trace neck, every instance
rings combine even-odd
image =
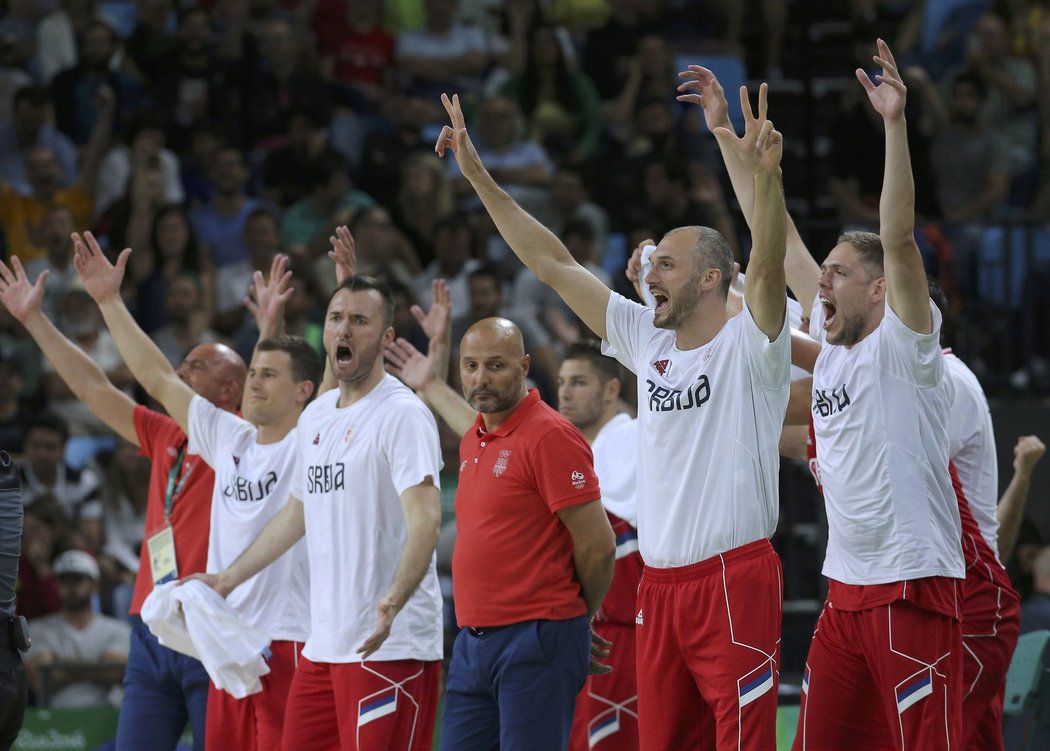
[[[91,624],[94,618],[94,614],[89,606],[80,610],[74,611],[64,611],[63,615],[66,621],[77,630],[82,630]]]
[[[216,193],[214,200],[214,206],[218,213],[222,214],[231,215],[237,213],[243,205],[245,198],[242,192],[238,191],[228,194]]]
[[[58,466],[35,467],[32,468],[33,473],[38,481],[46,487],[51,488],[57,483],[58,473]]]
[[[291,430],[296,426],[302,410],[295,410],[282,416],[272,423],[264,425],[257,425],[256,443],[260,445],[265,445],[277,443],[284,439]]]
[[[367,376],[359,381],[348,382],[344,381],[339,381],[340,396],[337,403],[337,407],[342,408],[350,406],[363,398],[383,380],[385,371],[379,359]]]
[[[520,397],[514,405],[505,411],[489,413],[481,413],[485,425],[486,431],[490,432],[498,428],[506,419],[521,403],[528,395],[527,390],[524,390]]]
[[[705,345],[712,341],[724,327],[728,319],[725,308],[725,302],[720,296],[713,294],[708,296],[699,305],[690,318],[675,330],[676,338],[676,344],[680,350],[691,350]]]

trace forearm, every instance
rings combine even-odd
[[[885,123],[886,139],[886,150],[883,187],[880,199],[879,212],[880,233],[886,255],[892,257],[912,248],[914,233],[914,216],[915,196],[905,118]]]
[[[749,264],[749,273],[753,269],[760,272],[765,269],[774,269],[783,272],[786,250],[786,210],[780,173],[778,169],[772,172],[760,172],[754,178],[754,203],[751,224],[753,242],[752,255]]]
[[[999,501],[996,512],[999,527],[997,541],[999,557],[1001,561],[1006,562],[1013,553],[1027,501],[1030,484],[1030,474],[1015,471],[1014,475]]]
[[[443,380],[435,378],[428,382],[420,394],[431,407],[446,423],[456,434],[462,437],[469,431],[475,422],[477,413],[473,410],[461,395],[457,393]]]
[[[786,284],[803,308],[803,318],[809,318],[810,308],[817,295],[820,269],[801,237],[790,215],[786,213],[786,251],[784,264]]]
[[[125,363],[135,378],[151,396],[158,399],[162,397],[161,388],[167,381],[178,378],[170,363],[158,347],[137,324],[119,295],[114,295],[102,302],[99,306],[106,324]]]
[[[399,612],[418,587],[429,569],[440,534],[441,511],[439,494],[436,487],[430,485],[425,487],[421,486],[405,491],[418,495],[411,505],[411,510],[406,515],[408,534],[394,579],[387,592],[387,598]]]
[[[612,582],[615,560],[615,554],[576,547],[574,551],[574,566],[576,574],[581,586],[581,594],[586,604],[588,617],[593,617],[597,612]]]
[[[224,596],[277,559],[286,552],[300,539],[305,535],[305,522],[303,504],[296,498],[290,497],[286,506],[271,519],[252,543],[225,571],[218,572],[219,584],[216,589]]]

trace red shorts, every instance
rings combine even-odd
[[[236,749],[269,751],[280,747],[287,700],[295,671],[301,659],[302,642],[275,641],[270,644],[269,673],[261,677],[262,691],[239,700],[210,683],[207,704],[205,731],[205,747],[213,749]]]
[[[638,596],[639,613],[636,622],[638,653],[638,687],[641,749],[730,749],[765,751],[776,747],[776,715],[782,600],[782,576],[780,559],[767,540],[759,540],[689,566],[666,569],[645,568]]]
[[[281,747],[287,751],[306,749],[313,751],[430,751],[433,739],[440,679],[441,662],[415,660],[381,661],[362,663],[316,663],[301,657],[289,695]]]
[[[577,700],[568,751],[587,751],[592,748],[601,751],[637,751],[639,744],[636,669],[636,651],[635,626],[595,621],[593,631],[614,644],[605,662],[613,667],[613,672],[603,675],[590,675]]]
[[[962,723],[962,655],[960,621],[948,615],[928,610],[902,599],[865,610],[843,610],[826,603],[817,624],[806,663],[798,728],[793,747],[796,751],[858,751],[893,748],[902,751],[943,751],[958,749]]]

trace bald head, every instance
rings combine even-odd
[[[460,369],[464,396],[473,409],[488,416],[493,415],[496,419],[512,410],[527,394],[525,380],[528,373],[530,359],[525,353],[521,331],[513,322],[502,318],[487,318],[476,323],[467,331],[462,340],[460,350]]]
[[[219,407],[228,411],[236,411],[239,406],[247,371],[244,361],[232,348],[220,343],[205,343],[197,346],[188,353],[177,371],[180,377],[197,393]]]
[[[466,346],[469,338],[472,344],[479,343],[487,347],[501,348],[509,358],[519,358],[524,356],[525,352],[522,334],[518,326],[508,319],[495,317],[480,320],[471,326],[465,334],[461,343],[461,349]]]

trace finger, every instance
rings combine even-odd
[[[744,115],[745,123],[753,122],[755,119],[750,103],[746,86],[741,85],[739,92],[741,108]]]
[[[756,146],[760,149],[766,148],[771,144],[770,137],[773,131],[773,123],[766,119],[763,123],[762,127],[756,142]]]
[[[282,305],[288,302],[295,293],[295,289],[290,287],[278,294],[278,300]]]
[[[732,143],[737,140],[736,136],[730,129],[723,127],[717,127],[712,132],[716,139],[721,142]]]
[[[592,642],[604,647],[609,647],[614,646],[612,642],[606,639],[597,633],[592,630]]]
[[[421,324],[426,320],[426,314],[423,310],[419,305],[412,305],[410,308],[410,312],[413,317]]]
[[[90,231],[85,231],[84,236],[89,248],[93,254],[102,255],[102,251],[95,237]]]
[[[875,90],[876,86],[872,82],[865,71],[858,67],[855,71],[856,77],[869,95]]]
[[[435,144],[435,151],[438,155],[443,157],[446,149],[452,142],[452,129],[448,126],[443,126]]]
[[[0,279],[10,284],[15,282],[17,278],[16,276],[1,259],[0,262]],[[17,256],[14,256],[10,259],[13,267],[18,260]]]
[[[875,62],[883,68],[884,74],[889,74],[889,77],[899,80],[902,79],[895,65],[889,61],[876,55],[874,58]]]
[[[881,56],[887,59],[896,69],[896,63],[895,58],[887,42],[880,38],[877,41]]]
[[[759,119],[764,121],[767,117],[768,84],[764,83],[760,84],[758,104],[759,112]]]
[[[126,267],[127,262],[133,250],[129,247],[124,249],[123,249],[118,257],[116,265],[116,269],[123,273]],[[96,243],[96,249],[98,247]],[[101,256],[100,251],[98,251]]]
[[[74,255],[81,255],[87,252],[79,233],[74,232],[69,236],[74,245]]]
[[[51,272],[49,269],[44,269],[40,274],[35,284],[34,285],[34,289],[42,289],[46,286],[46,282]]]
[[[250,313],[254,316],[259,313],[259,309],[255,302],[249,297],[245,297],[243,300],[243,303]]]
[[[449,305],[451,302],[451,297],[447,282],[443,279],[438,279],[434,281],[432,288],[432,297],[436,303],[438,302],[444,305]]]
[[[695,94],[690,94],[688,95],[680,95],[676,96],[676,100],[682,102],[686,102],[698,105],[703,107],[704,105],[701,95]]]

